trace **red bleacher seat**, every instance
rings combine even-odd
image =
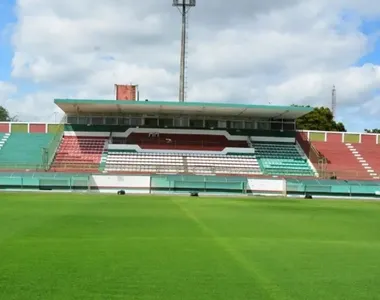
[[[102,137],[77,137],[65,136],[62,141],[60,146],[56,154],[54,162],[52,168],[53,171],[71,171],[80,169],[81,170],[97,170],[100,162],[102,153],[104,149],[106,138]]]
[[[132,133],[126,138],[115,138],[114,143],[136,144],[145,149],[167,149],[190,150],[215,151],[221,151],[227,147],[248,147],[247,141],[230,141],[225,136],[219,135],[201,135],[179,134],[160,134],[156,136],[146,133]]]

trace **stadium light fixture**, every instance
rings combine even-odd
[[[187,40],[188,18],[188,13],[191,8],[196,6],[196,0],[173,0],[173,6],[178,9],[182,17],[182,28],[181,45],[180,68],[179,92],[179,101],[184,103],[185,99],[185,94],[186,72],[186,68],[187,50],[186,52],[187,44]]]

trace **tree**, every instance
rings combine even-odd
[[[17,116],[15,116],[11,117],[7,109],[2,106],[0,106],[0,122],[12,122],[17,121]]]
[[[329,131],[333,131],[346,132],[346,129],[343,123],[335,121],[332,113],[330,109],[325,107],[318,107],[313,109],[313,111],[301,117],[296,120],[297,125],[297,129],[302,130],[308,130]],[[306,106],[309,107],[311,106]]]
[[[365,129],[364,131],[367,133],[380,133],[380,129]]]

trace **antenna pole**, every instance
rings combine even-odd
[[[336,99],[337,101],[336,96],[337,96],[336,93],[336,89],[335,84],[332,89],[332,102],[331,104],[332,112],[334,119],[336,116],[336,104],[337,106]]]

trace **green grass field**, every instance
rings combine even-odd
[[[198,198],[167,196],[126,196],[59,194],[7,194],[0,194],[0,299],[47,299],[150,299],[208,299],[249,300],[254,299],[351,300],[378,299],[380,292],[380,203],[373,202],[301,200],[256,200],[252,198]]]

